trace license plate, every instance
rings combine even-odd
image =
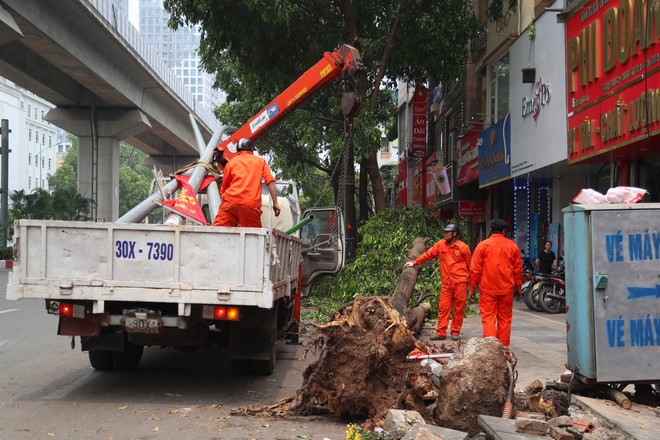
[[[130,333],[143,333],[158,334],[161,326],[161,322],[160,319],[154,318],[148,318],[126,317],[124,323],[125,330]]]

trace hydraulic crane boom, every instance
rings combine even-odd
[[[254,142],[307,99],[341,75],[345,79],[350,80],[353,91],[344,92],[342,100],[342,111],[346,117],[354,117],[359,111],[360,100],[357,94],[357,75],[363,71],[364,67],[358,50],[348,45],[343,45],[332,53],[325,52],[323,58],[308,70],[278,96],[229,137],[220,143],[216,149],[224,152],[224,158],[229,159],[235,154],[238,141],[243,138],[249,138]]]

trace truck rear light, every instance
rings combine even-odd
[[[227,320],[234,321],[238,321],[240,317],[239,311],[239,307],[229,307],[227,313]]]
[[[238,321],[240,316],[239,307],[215,306],[213,315],[215,320],[223,320]]]
[[[73,315],[73,304],[65,302],[60,302],[59,305],[59,315],[61,316],[72,317]]]
[[[227,307],[223,306],[218,306],[214,308],[214,319],[219,320],[224,320],[226,319],[227,311]]]

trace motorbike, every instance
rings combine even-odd
[[[525,304],[530,310],[537,311],[544,311],[544,310],[539,301],[539,290],[541,283],[545,278],[545,275],[537,272],[525,272],[523,275],[523,286],[521,290],[522,297]]]
[[[546,277],[540,284],[538,296],[538,301],[543,309],[548,313],[554,314],[564,312],[566,304],[565,288],[564,269],[563,260],[560,260],[560,263],[558,267],[551,276]]]
[[[523,257],[522,261],[523,263],[523,283],[521,289],[521,296],[526,306],[531,310],[538,311],[542,311],[542,309],[538,303],[539,302],[533,302],[531,298],[531,293],[539,279],[540,273],[535,272],[534,261],[528,257]]]

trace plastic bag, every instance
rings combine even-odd
[[[620,187],[611,188],[607,191],[606,196],[590,188],[582,189],[573,200],[574,203],[581,204],[629,204],[636,203],[642,199],[648,192],[644,189],[634,187],[618,186]]]
[[[598,192],[590,188],[586,188],[581,190],[573,200],[574,203],[581,204],[604,204],[608,202],[605,196]]]
[[[610,188],[606,193],[605,197],[608,203],[618,203],[629,204],[636,203],[642,199],[648,192],[644,189],[634,187],[618,186],[620,187]]]

